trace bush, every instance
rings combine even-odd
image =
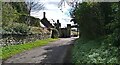
[[[51,38],[58,38],[59,36],[59,31],[56,29],[52,29],[52,34]]]
[[[10,32],[14,34],[27,34],[28,33],[30,29],[26,24],[18,23],[12,23],[12,24],[4,28],[5,31]]]
[[[105,45],[107,44],[101,41],[104,41],[99,39],[95,40],[88,41],[84,40],[79,40],[81,39],[77,40],[75,46],[73,50],[72,58],[72,62],[77,64],[78,63],[82,64],[83,63],[95,63],[93,64],[104,63],[102,64],[107,63],[114,63],[119,64],[120,63],[119,58],[119,53],[120,55],[119,50],[119,48],[109,45]]]

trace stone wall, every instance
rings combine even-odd
[[[6,34],[2,35],[2,38],[0,40],[1,44],[0,42],[0,46],[5,46],[14,45],[23,44],[36,41],[36,40],[40,40],[50,38],[50,34],[31,34],[27,35],[13,34]]]

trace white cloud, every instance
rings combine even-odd
[[[66,27],[67,24],[74,24],[71,22],[69,22],[71,18],[69,18],[71,17],[66,14],[67,12],[68,14],[70,7],[66,5],[67,6],[63,7],[62,11],[63,9],[63,13],[60,9],[59,7],[58,9],[58,2],[59,4],[60,0],[40,0],[44,3],[45,9],[46,10],[42,10],[38,12],[31,12],[31,15],[38,18],[42,19],[43,17],[43,12],[46,12],[46,18],[50,21],[52,22],[50,23],[53,23],[51,19],[54,19],[56,22],[58,18],[59,19],[62,27]]]

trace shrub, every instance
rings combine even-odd
[[[10,32],[14,34],[27,34],[28,33],[30,29],[26,24],[18,23],[12,23],[12,24],[4,28],[5,31]]]
[[[91,41],[79,40],[81,39],[77,40],[75,46],[73,50],[72,57],[72,62],[75,63],[81,63],[79,64],[86,63],[95,63],[93,64],[104,63],[102,64],[107,63],[114,63],[119,64],[120,63],[119,58],[119,53],[120,55],[119,50],[119,48],[109,45],[105,45],[107,44],[101,41],[104,41],[99,39],[100,40],[91,40],[93,41],[89,40]],[[102,42],[99,42],[100,41]]]
[[[51,38],[58,38],[59,36],[59,31],[56,29],[52,29],[52,34]]]

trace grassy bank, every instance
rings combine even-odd
[[[53,39],[49,38],[49,39],[42,40],[38,40],[34,42],[23,44],[17,45],[13,45],[5,47],[0,48],[1,51],[2,49],[2,54],[0,55],[1,57],[1,59],[6,59],[14,55],[24,51],[27,50],[40,46],[42,46],[48,44],[50,42],[56,41],[58,39]]]
[[[112,46],[108,44],[105,44],[102,39],[91,40],[87,40],[79,39],[74,42],[76,43],[73,49],[72,56],[72,63],[75,63],[77,65],[78,63],[82,65],[86,63],[91,64],[91,63],[94,64],[98,65],[98,63],[103,63],[99,65],[106,65],[106,63],[109,63],[109,65],[120,64],[120,58],[119,53],[120,55],[118,48],[119,50],[119,48]]]

